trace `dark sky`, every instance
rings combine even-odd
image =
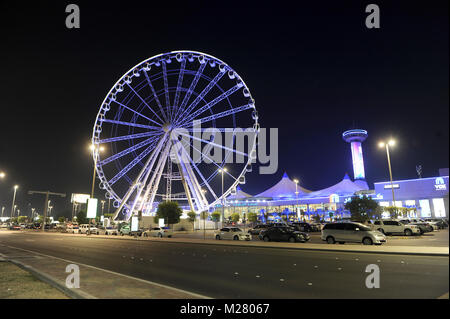
[[[8,173],[7,179],[0,181],[0,206],[6,206],[9,214],[12,197],[12,185],[19,184],[18,203],[23,212],[30,202],[34,208],[43,206],[43,198],[25,195],[29,189],[71,193],[76,192],[89,193],[92,173],[92,159],[86,150],[92,133],[92,126],[103,98],[117,79],[133,65],[153,55],[173,50],[185,49],[204,52],[224,60],[242,76],[256,101],[262,127],[279,128],[279,169],[277,174],[261,176],[254,171],[248,175],[244,190],[254,195],[273,185],[286,170],[291,178],[299,178],[304,187],[314,190],[329,186],[341,180],[347,171],[353,177],[350,148],[341,138],[342,131],[355,127],[366,129],[370,135],[363,145],[366,175],[369,184],[388,179],[386,154],[377,147],[379,139],[394,137],[398,142],[391,154],[394,179],[415,178],[415,165],[423,164],[423,176],[437,176],[439,168],[448,167],[449,158],[448,29],[448,2],[376,1],[381,11],[381,29],[366,29],[365,24],[365,6],[373,2],[334,1],[311,4],[295,1],[271,1],[264,5],[262,1],[185,1],[181,3],[131,0],[118,2],[74,1],[81,8],[81,30],[65,28],[65,1],[4,2],[0,4],[1,117],[0,126],[0,169]],[[56,210],[61,212],[68,206],[66,201],[56,203]]]

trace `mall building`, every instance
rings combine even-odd
[[[354,182],[346,173],[342,180],[331,186],[317,191],[312,191],[298,184],[297,180],[291,180],[285,172],[280,181],[270,188],[257,195],[252,196],[238,187],[235,192],[227,197],[225,207],[225,218],[229,218],[234,213],[239,213],[242,219],[249,213],[256,213],[262,222],[275,221],[285,216],[291,220],[297,220],[303,217],[307,220],[311,220],[317,214],[327,221],[332,218],[347,218],[351,215],[344,207],[346,202],[356,195],[363,196],[369,196],[378,202],[383,207],[391,206],[415,208],[407,211],[409,217],[439,218],[448,217],[449,207],[449,168],[439,169],[439,176],[404,180],[376,182],[371,190],[365,179],[364,165],[361,144],[368,136],[367,131],[357,129],[344,132],[343,139],[351,145],[354,176]],[[389,213],[385,211],[382,217],[389,217]],[[216,209],[220,210],[222,206],[218,205]]]

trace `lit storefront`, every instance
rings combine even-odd
[[[391,187],[391,182],[380,182],[374,183],[375,196],[374,199],[378,200],[381,206],[394,206],[392,195],[392,187],[394,191],[395,206],[400,207],[412,208],[408,213],[409,217],[436,218],[447,218],[449,210],[449,175],[435,177],[414,179],[393,181]]]

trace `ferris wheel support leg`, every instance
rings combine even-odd
[[[181,145],[179,140],[176,145],[177,147],[177,151],[176,153],[179,159],[180,159],[181,173],[186,181],[194,197],[196,206],[198,211],[203,211],[208,205],[205,197],[203,193],[196,177],[190,166],[189,156]]]
[[[160,179],[162,175],[164,168],[164,164],[168,156],[170,149],[170,142],[167,142],[165,146],[164,150],[160,157],[154,173],[147,186],[147,189],[139,206],[139,210],[143,210],[144,203],[147,203],[150,208],[152,207],[154,198],[159,186]],[[137,201],[138,197],[136,197],[135,204],[133,204],[133,209]],[[147,175],[145,181],[143,185],[145,185],[148,175]],[[149,198],[150,193],[150,200],[146,200]],[[150,170],[149,172],[146,174],[150,174]],[[156,177],[156,183],[154,182]]]
[[[158,144],[156,148],[155,148],[142,169],[141,170],[134,182],[132,186],[131,186],[122,200],[121,203],[114,213],[114,220],[117,220],[119,214],[134,191],[138,186],[139,182],[147,167],[149,166],[150,162],[152,162],[152,167],[156,158],[156,156],[160,151],[166,139],[167,135],[167,132],[161,139]],[[126,216],[126,220],[127,222],[130,216]]]

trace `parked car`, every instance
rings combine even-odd
[[[244,240],[248,241],[252,239],[251,238],[250,234],[245,234],[240,228],[236,227],[225,227],[221,229],[214,232],[216,241],[217,240],[223,240],[221,239],[229,240]]]
[[[267,224],[259,224],[261,225],[256,225],[256,226],[248,230],[248,233],[252,235],[259,235],[259,233],[263,230],[265,230],[269,228],[270,226]]]
[[[371,228],[360,223],[352,222],[342,222],[340,223],[329,223],[325,225],[321,233],[321,239],[325,241],[329,244],[333,244],[337,242],[343,244],[346,242],[351,242],[362,243],[365,245],[380,245],[386,242],[386,236],[382,233],[377,230],[372,230]]]
[[[271,227],[266,230],[262,231],[259,235],[259,239],[266,241],[264,242],[275,241],[301,242],[306,242],[310,240],[310,236],[307,233],[301,232],[292,227]]]
[[[82,224],[80,225],[79,226],[79,233],[84,234],[95,234],[99,235],[99,229],[92,225],[86,224]]]
[[[294,227],[299,231],[304,232],[319,232],[320,230],[320,228],[315,224],[310,224],[306,222],[295,222],[291,224]]]
[[[400,234],[408,236],[415,235],[420,235],[421,231],[417,225],[409,224],[406,225],[397,220],[375,220],[373,225],[373,229],[377,230],[382,233],[387,235],[394,234]]]
[[[125,224],[120,228],[119,233],[122,236],[126,235],[135,236],[141,236],[143,232],[143,230],[141,229],[136,230],[138,231],[131,231],[131,227],[129,224]]]
[[[21,226],[16,224],[13,224],[9,226],[8,229],[9,230],[21,230]]]
[[[119,233],[118,229],[113,227],[105,227],[104,231],[103,229],[104,235],[118,235]]]
[[[425,233],[433,231],[433,227],[427,223],[425,222],[416,222],[409,220],[400,220],[400,222],[406,225],[410,224],[419,226],[420,231],[420,235],[422,235]]]
[[[449,226],[447,225],[443,219],[426,219],[426,221],[431,223],[431,224],[436,226],[439,229],[443,229],[447,227]]]
[[[157,237],[161,238],[166,237],[171,238],[173,235],[173,231],[167,227],[154,227],[150,229],[143,232],[142,235],[144,237]]]
[[[0,229],[7,229],[8,227],[9,226],[5,223],[1,224],[0,225]]]

